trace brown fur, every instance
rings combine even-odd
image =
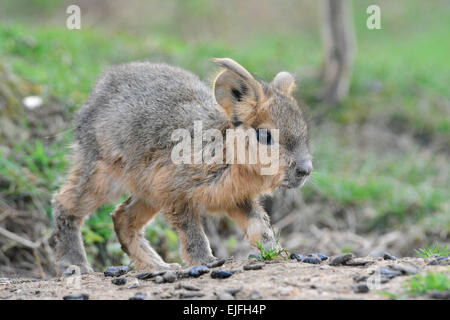
[[[160,210],[179,233],[183,260],[190,264],[204,264],[215,260],[202,227],[200,216],[205,213],[225,213],[239,225],[252,246],[259,242],[269,249],[277,247],[268,216],[258,202],[259,196],[272,191],[279,186],[297,187],[311,171],[307,134],[307,128],[300,109],[290,94],[294,86],[293,77],[284,71],[270,84],[255,80],[248,71],[231,59],[217,59],[217,63],[224,68],[217,77],[213,89],[215,96],[192,74],[170,66],[139,63],[114,68],[99,80],[88,101],[79,113],[76,124],[75,162],[66,182],[53,198],[55,223],[53,238],[60,271],[72,264],[77,265],[84,271],[91,271],[85,255],[79,230],[84,218],[106,202],[116,200],[123,192],[131,196],[117,207],[113,214],[114,227],[123,249],[140,269],[164,269],[176,267],[165,263],[150,246],[142,234],[142,229]],[[263,166],[259,159],[256,164],[188,164],[177,165],[171,161],[170,154],[173,144],[169,139],[171,131],[177,128],[192,128],[193,121],[202,120],[205,127],[217,129],[225,136],[226,130],[235,128],[280,129],[280,166],[274,175],[261,175],[260,171]],[[300,167],[306,174],[295,175]],[[226,141],[222,153],[226,154]]]

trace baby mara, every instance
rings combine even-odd
[[[85,104],[77,115],[73,150],[74,162],[66,182],[52,199],[55,230],[50,240],[56,254],[58,269],[61,273],[70,265],[79,266],[83,274],[92,271],[87,261],[80,230],[84,219],[101,205],[115,200],[125,193],[130,197],[118,206],[112,214],[116,233],[123,249],[135,264],[137,269],[155,270],[179,268],[179,264],[166,264],[151,247],[142,234],[143,227],[161,211],[179,234],[182,259],[190,265],[203,265],[215,260],[202,227],[200,216],[206,213],[226,213],[241,228],[250,244],[255,246],[258,241],[266,249],[278,248],[268,216],[259,203],[259,196],[271,192],[278,187],[293,188],[302,185],[312,170],[311,157],[308,150],[308,128],[299,106],[291,94],[295,84],[294,76],[282,71],[269,83],[257,80],[244,68],[232,59],[213,59],[222,69],[215,79],[212,90],[192,73],[172,66],[140,62],[121,65],[111,68],[98,80]],[[239,128],[256,130],[259,143],[271,147],[272,142],[270,130],[278,129],[279,167],[273,175],[260,175],[262,163],[250,164],[176,164],[171,161],[171,153],[175,144],[170,137],[175,129],[188,129],[192,134],[195,121],[201,121],[204,129],[217,129],[225,135],[227,129]]]

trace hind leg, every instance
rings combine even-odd
[[[131,197],[117,207],[113,214],[114,227],[118,238],[124,251],[136,265],[136,269],[147,270],[165,270],[181,267],[177,264],[169,264],[165,263],[155,250],[149,244],[145,238],[142,231],[143,227],[155,216],[158,211],[144,200]]]
[[[105,200],[105,193],[101,192],[102,188],[95,180],[95,176],[88,177],[84,177],[80,168],[74,168],[71,173],[67,181],[53,198],[52,202],[54,223],[55,229],[50,239],[50,243],[54,249],[58,271],[62,273],[70,265],[77,265],[80,269],[81,273],[88,273],[93,271],[87,260],[80,229],[85,217],[97,209]]]

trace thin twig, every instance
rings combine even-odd
[[[1,227],[0,228],[0,235],[4,235],[3,236],[12,240],[23,246],[33,249],[35,249],[39,247],[40,246],[40,242],[36,243],[17,235]]]
[[[298,218],[298,214],[296,211],[285,216],[275,223],[274,226],[277,228],[282,229],[291,224]]]
[[[56,275],[58,272],[57,267],[55,262],[55,258],[52,250],[50,247],[48,240],[48,238],[44,238],[43,242],[42,240],[43,247],[48,257],[48,262],[50,266]]]
[[[48,216],[43,205],[42,206],[42,201],[34,195],[32,195],[32,200],[34,204],[38,210],[38,211],[43,217],[48,219]]]
[[[46,277],[45,273],[41,264],[40,259],[38,255],[37,249],[32,249],[33,253],[35,264],[38,269],[41,279],[45,279]]]

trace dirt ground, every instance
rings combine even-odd
[[[430,294],[414,297],[409,296],[405,293],[404,284],[413,273],[440,272],[450,274],[450,267],[446,265],[427,265],[433,259],[411,258],[402,258],[394,260],[385,260],[381,258],[357,258],[350,261],[365,265],[359,266],[341,265],[331,266],[330,258],[318,264],[310,264],[293,260],[285,260],[281,259],[262,263],[262,270],[243,270],[245,265],[260,263],[255,261],[229,259],[224,265],[214,268],[197,278],[187,276],[187,268],[177,274],[176,281],[169,283],[156,283],[163,278],[152,277],[146,280],[136,278],[142,271],[132,270],[124,276],[128,280],[122,285],[112,284],[113,277],[107,277],[102,273],[97,272],[92,274],[40,280],[17,278],[0,278],[0,299],[27,299],[36,300],[53,299],[60,300],[67,296],[76,296],[82,294],[87,294],[86,298],[94,300],[101,299],[129,299],[133,297],[148,299],[209,299],[335,299],[429,299],[434,297]],[[232,275],[225,279],[213,279],[211,273],[215,270],[231,271]],[[390,270],[398,275],[389,280],[390,274],[385,275],[379,270]]]

